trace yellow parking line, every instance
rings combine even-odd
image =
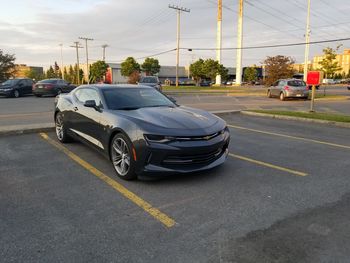
[[[119,183],[112,179],[72,152],[62,145],[52,139],[45,133],[40,133],[40,136],[49,143],[54,146],[76,162],[83,167],[89,171],[97,177],[109,185],[125,197],[127,198],[163,224],[167,227],[172,227],[177,223],[173,219],[168,216],[132,192]]]
[[[246,161],[263,166],[286,172],[289,173],[299,176],[307,176],[308,174],[306,173],[279,166],[264,162],[256,160],[246,157],[230,153],[229,152],[229,156],[231,156],[231,157]]]
[[[271,132],[264,131],[260,130],[252,129],[244,127],[232,125],[227,125],[227,126],[238,129],[245,130],[258,133],[276,136],[292,139],[305,141],[320,144],[335,147],[341,148],[350,149],[350,146],[337,144],[333,143],[327,142],[311,139],[301,137],[293,136],[282,134]]]

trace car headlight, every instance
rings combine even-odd
[[[166,143],[172,141],[176,140],[175,139],[175,137],[159,135],[146,134],[144,135],[145,139],[149,142],[158,143]]]
[[[221,129],[220,134],[224,134],[225,132],[229,132],[229,130],[227,126],[222,130]]]

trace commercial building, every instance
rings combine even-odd
[[[128,79],[121,74],[121,64],[119,63],[107,63],[110,67],[106,75],[109,82],[113,84],[122,83],[127,83]],[[170,80],[171,83],[175,83],[176,75],[176,67],[174,66],[161,66],[160,71],[157,75],[160,81],[164,84],[165,80]],[[179,69],[179,83],[182,84],[187,84],[191,82],[192,82],[191,76],[190,75],[190,71],[188,66],[180,66]],[[235,80],[236,69],[231,67],[228,68],[229,79],[233,80],[234,78]]]
[[[350,49],[344,49],[343,53],[341,54],[337,54],[335,60],[342,69],[336,72],[336,74],[348,75],[350,71]],[[326,57],[323,55],[317,55],[313,57],[312,61],[309,61],[308,65],[308,69],[311,70],[317,70],[321,68],[320,62]],[[303,63],[299,64],[294,64],[293,67],[295,71],[296,72],[303,73],[303,69],[304,65]]]
[[[25,64],[17,64],[15,68],[15,77],[18,78],[22,78],[26,77],[28,72],[32,70],[33,71],[37,74],[40,75],[44,74],[43,73],[43,67],[29,66],[28,66]]]

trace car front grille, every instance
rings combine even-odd
[[[220,148],[216,150],[205,154],[185,155],[178,156],[172,155],[167,156],[167,158],[163,160],[163,163],[167,165],[181,165],[198,164],[209,163],[215,160],[222,154],[225,149],[221,148]]]

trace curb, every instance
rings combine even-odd
[[[43,124],[39,124],[19,125],[13,125],[0,128],[0,136],[15,135],[26,134],[30,133],[49,132],[54,131],[55,127],[53,123],[41,123]]]
[[[323,124],[335,126],[337,127],[350,128],[350,123],[345,123],[332,121],[322,120],[312,119],[300,117],[296,117],[280,115],[269,114],[252,112],[248,111],[241,111],[241,114],[252,116],[263,117],[271,118],[274,119],[291,120],[304,122],[313,123]]]
[[[228,115],[234,114],[238,114],[242,111],[238,110],[222,110],[220,111],[208,111],[211,113],[219,116]]]

